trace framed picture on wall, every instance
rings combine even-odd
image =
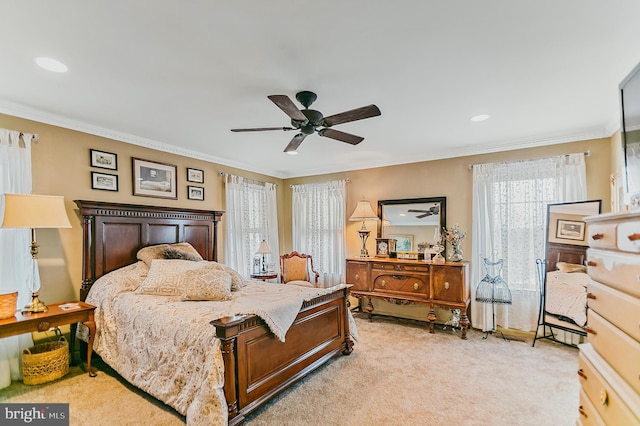
[[[97,190],[118,191],[118,176],[113,174],[102,173],[96,172],[91,172],[91,179],[92,183],[91,188]]]
[[[98,150],[90,149],[90,163],[91,167],[100,168],[104,169],[117,170],[117,154]]]
[[[189,168],[187,168],[187,180],[188,182],[199,183],[204,183],[204,171],[199,169]]]
[[[560,239],[571,240],[584,241],[585,235],[585,222],[579,221],[575,221],[558,219],[557,222],[556,234],[556,238]]]
[[[177,166],[169,164],[136,158],[132,158],[133,196],[142,196],[172,199],[177,199]]]
[[[187,186],[187,194],[188,192],[187,198],[191,200],[204,200],[204,188],[200,187],[192,186]]]

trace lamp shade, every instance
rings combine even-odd
[[[353,221],[360,221],[378,219],[378,217],[373,211],[369,201],[365,200],[360,200],[357,205],[356,208],[348,220]]]
[[[63,196],[38,195],[26,194],[4,194],[0,200],[0,227],[5,228],[72,228],[65,209]]]
[[[270,254],[272,253],[270,248],[266,240],[262,240],[262,241],[258,250],[256,253],[257,254]]]

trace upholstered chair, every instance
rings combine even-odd
[[[314,270],[312,257],[311,255],[303,254],[293,251],[292,253],[286,254],[280,256],[280,264],[281,282],[284,284],[290,284],[311,287],[317,287],[318,281],[319,273]]]

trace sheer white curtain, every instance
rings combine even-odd
[[[293,249],[299,252],[312,255],[315,269],[320,273],[318,286],[329,287],[345,281],[345,242],[344,237],[346,218],[346,180],[326,182],[297,185],[292,185],[293,193],[292,204],[293,228],[292,232],[293,244]]]
[[[277,264],[279,259],[278,223],[277,216],[276,184],[260,182],[233,175],[226,175],[225,179],[226,213],[226,226],[225,264],[235,269],[245,277],[249,277],[252,272],[252,264],[254,256],[259,247],[262,240],[266,240],[272,252],[266,259],[267,263]]]
[[[31,274],[30,233],[28,229],[0,229],[0,294],[19,292],[17,304],[18,308],[25,306],[31,300],[30,283],[32,279]],[[22,139],[25,147],[20,147],[20,132],[6,129],[0,129],[0,193],[30,193],[32,188],[31,165],[31,143],[33,135],[23,134]],[[0,339],[0,388],[10,385],[11,380],[21,380],[20,362],[22,349],[33,345],[31,333]],[[4,211],[4,197],[0,197],[0,217]]]
[[[472,325],[485,331],[492,330],[494,310],[496,326],[531,331],[535,330],[539,305],[539,292],[535,269],[535,258],[544,257],[546,237],[546,212],[548,203],[582,201],[586,199],[586,174],[584,153],[549,158],[512,162],[473,165],[473,260],[471,268],[471,299]],[[475,302],[475,291],[478,283],[487,273],[484,268],[484,257],[492,260],[505,259],[501,277],[507,282],[512,294],[512,305],[491,304]]]

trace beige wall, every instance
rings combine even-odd
[[[375,209],[379,199],[413,198],[443,196],[447,197],[447,221],[449,226],[458,223],[463,230],[471,230],[471,200],[472,174],[468,164],[517,160],[587,151],[592,153],[587,159],[588,199],[603,199],[603,211],[610,211],[610,176],[615,164],[615,143],[608,138],[490,154],[471,156],[284,180],[121,142],[41,123],[0,114],[0,127],[39,134],[41,139],[33,145],[33,193],[63,195],[73,228],[60,230],[41,230],[38,234],[40,245],[40,264],[42,279],[42,297],[47,303],[78,298],[81,281],[81,228],[74,199],[110,201],[125,203],[219,210],[225,210],[223,179],[218,175],[221,171],[270,182],[277,183],[280,250],[286,252],[291,250],[291,184],[305,183],[347,178],[347,214],[350,215],[358,200],[365,196]],[[131,161],[132,156],[178,165],[178,201],[132,196]],[[91,190],[90,173],[93,169],[89,165],[89,148],[117,153],[118,160],[119,192]],[[186,200],[186,167],[202,169],[205,174],[205,201]],[[361,245],[357,233],[360,223],[349,222],[347,228],[347,256],[358,255]],[[373,254],[376,234],[376,224],[373,220],[366,227],[372,231],[366,247]],[[471,240],[469,235],[463,244],[466,259],[471,259]],[[222,257],[224,248],[224,215],[220,232]]]

